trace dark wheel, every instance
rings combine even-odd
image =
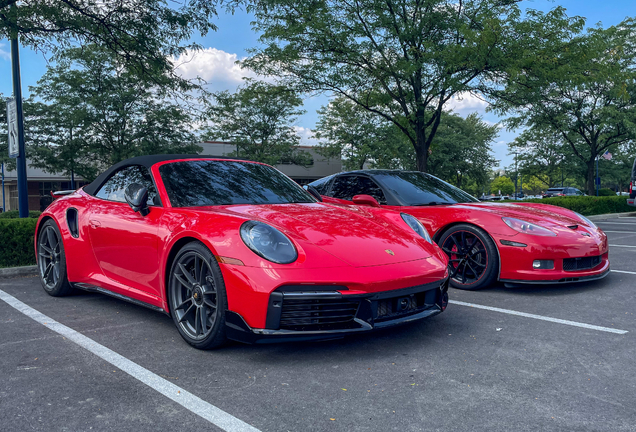
[[[173,320],[183,338],[190,344],[199,349],[210,349],[222,346],[226,341],[225,326],[225,312],[227,308],[227,300],[224,283],[220,268],[211,252],[202,244],[194,242],[188,244],[179,251],[172,265],[169,278],[169,305]]]
[[[488,286],[495,281],[498,271],[498,254],[495,244],[485,231],[475,226],[466,224],[461,224],[452,227],[443,234],[438,243],[442,249],[449,257],[449,262],[451,285],[456,288],[470,290],[480,289]]]
[[[61,235],[59,229],[53,220],[49,220],[44,223],[39,233],[37,245],[38,263],[39,273],[41,282],[44,289],[47,293],[53,296],[64,296],[70,294],[73,290],[67,278],[65,253]]]

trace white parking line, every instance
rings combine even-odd
[[[611,231],[603,230],[603,232],[608,233],[615,233],[632,234],[636,234],[636,232],[624,231]]]
[[[613,269],[610,271],[620,273],[631,274],[636,275],[636,272],[627,271],[617,270],[613,270]]]
[[[636,248],[636,246],[630,245],[623,245],[609,244],[610,247],[621,247],[632,248]]]
[[[453,300],[449,300],[449,303],[481,309],[497,312],[529,318],[546,321],[562,324],[606,332],[618,334],[625,334],[629,331],[598,326],[582,323],[554,318],[538,315],[521,312],[517,311],[498,308],[476,304],[469,303]]]
[[[636,221],[635,223],[621,222],[613,222],[597,221],[596,224],[603,224],[622,225],[629,225],[634,226],[636,225]]]
[[[260,432],[259,430],[179,387],[115,352],[97,343],[91,339],[39,312],[0,289],[0,299],[30,318],[72,341],[160,393],[179,404],[190,411],[222,429],[229,432]]]

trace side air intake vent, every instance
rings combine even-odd
[[[66,215],[67,223],[69,230],[71,234],[74,238],[79,238],[78,218],[78,214],[77,209],[73,208],[68,208]]]

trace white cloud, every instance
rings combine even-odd
[[[477,95],[467,92],[463,92],[452,96],[450,100],[445,104],[445,108],[454,110],[455,111],[479,111],[483,112],[488,105],[488,104]]]
[[[240,85],[244,77],[254,77],[257,75],[246,69],[241,68],[236,62],[240,60],[236,54],[230,53],[214,48],[207,48],[199,51],[191,51],[181,55],[177,58],[173,60],[177,73],[180,73],[183,78],[190,79],[200,78],[206,81],[212,87],[224,87]]]
[[[0,59],[9,60],[11,59],[10,51],[5,50],[4,48],[5,44],[4,43],[0,43]]]
[[[314,132],[309,128],[304,127],[295,125],[293,127],[296,132],[301,138],[300,145],[307,146],[314,146],[318,145],[318,139],[313,138]]]

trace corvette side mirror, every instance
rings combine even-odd
[[[125,188],[124,194],[126,202],[129,204],[133,211],[138,212],[143,216],[146,216],[149,212],[148,203],[147,205],[148,197],[148,189],[142,185],[137,183],[132,183]]]
[[[320,202],[323,202],[323,200],[320,194],[313,186],[309,185],[306,185],[302,187],[315,198]]]
[[[369,195],[363,194],[359,194],[361,195],[355,195],[352,199],[353,203],[357,205],[366,205],[374,207],[380,207],[380,205],[377,200],[373,197]]]

